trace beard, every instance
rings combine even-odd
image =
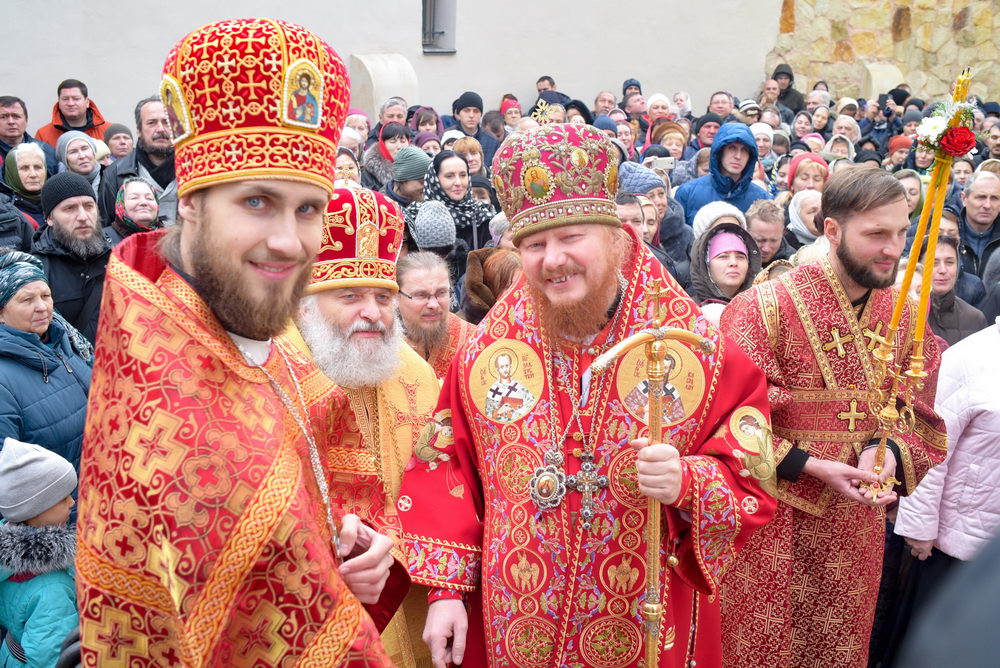
[[[842,242],[836,247],[836,256],[850,279],[860,286],[869,289],[880,289],[892,286],[895,282],[899,266],[898,260],[892,272],[887,277],[883,278],[876,275],[871,266],[865,265],[849,251],[846,244]]]
[[[90,236],[81,239],[58,224],[53,225],[53,235],[56,241],[74,255],[84,260],[88,260],[99,255],[107,249],[107,244],[98,222],[95,220]]]
[[[436,323],[426,325],[419,323],[409,326],[401,322],[401,326],[407,338],[417,351],[433,351],[443,344],[448,335],[448,311],[443,310],[441,317]]]
[[[286,294],[287,282],[266,284],[264,297],[259,299],[254,296],[240,269],[240,258],[234,262],[228,259],[226,249],[220,247],[212,235],[212,223],[205,214],[200,233],[191,246],[192,281],[195,289],[213,312],[226,330],[253,340],[265,341],[283,332],[292,320],[309,279],[311,266],[305,258],[301,259],[302,269],[294,278],[290,292]],[[289,258],[269,258],[260,259],[287,261]]]
[[[321,371],[337,385],[350,388],[375,387],[389,379],[400,366],[400,353],[403,342],[399,335],[401,326],[396,316],[390,326],[357,320],[345,332],[326,321],[316,305],[315,300],[308,297],[303,300],[299,315],[298,324],[300,331]],[[377,331],[382,333],[381,338],[352,340],[351,335],[360,331]]]
[[[597,261],[603,263],[586,268],[574,263],[556,272],[544,271],[542,277],[543,281],[574,273],[584,274],[587,285],[586,297],[570,303],[552,304],[542,288],[528,278],[526,282],[529,294],[538,308],[540,320],[549,330],[562,337],[579,340],[599,332],[608,321],[608,313],[619,290],[619,269],[622,263],[628,238],[616,233],[611,244],[610,252]]]
[[[174,153],[174,148],[171,142],[165,147],[149,146],[144,142],[141,134],[137,137],[136,145],[139,150],[151,155],[163,158],[173,157]],[[155,133],[153,139],[165,138],[169,141],[171,136],[166,133]]]

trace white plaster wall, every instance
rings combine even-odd
[[[29,132],[48,122],[58,82],[71,77],[83,80],[108,120],[132,125],[132,107],[137,100],[156,91],[163,58],[174,43],[193,28],[212,21],[237,16],[272,16],[305,25],[326,39],[347,59],[353,53],[398,52],[411,61],[419,81],[419,101],[449,114],[451,101],[467,88],[482,93],[488,109],[498,107],[501,93],[513,92],[528,106],[535,98],[534,81],[542,74],[552,75],[562,91],[591,103],[597,91],[606,88],[620,94],[623,79],[633,76],[641,80],[645,94],[689,90],[698,114],[712,91],[724,87],[743,97],[754,92],[765,74],[763,62],[777,35],[780,0],[633,0],[626,2],[579,0],[573,3],[551,0],[456,0],[456,55],[424,56],[421,47],[421,4],[419,0],[178,0],[154,2],[147,0],[0,0],[0,15],[4,30],[4,57],[0,59],[0,94],[20,95],[29,104]]]

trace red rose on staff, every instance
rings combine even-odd
[[[963,126],[959,126],[948,129],[942,136],[940,143],[941,149],[947,154],[954,157],[963,156],[976,147],[977,141],[975,134],[968,128]]]

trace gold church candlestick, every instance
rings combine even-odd
[[[697,348],[706,354],[712,353],[716,347],[712,341],[691,331],[663,326],[667,315],[662,307],[662,299],[667,293],[659,278],[651,282],[648,296],[654,307],[653,327],[641,331],[620,342],[594,360],[590,368],[593,373],[603,373],[612,368],[618,359],[639,346],[644,346],[647,361],[646,374],[649,385],[648,410],[648,430],[650,443],[666,443],[669,435],[664,428],[662,415],[663,387],[666,374],[667,340],[679,341]],[[663,592],[661,597],[661,509],[659,501],[649,497],[647,501],[647,522],[644,530],[646,545],[646,577],[645,600],[642,606],[645,632],[645,667],[654,668],[659,664],[659,634],[668,592],[666,578],[662,584]],[[670,628],[665,635],[664,649],[672,649],[675,632]],[[669,567],[676,565],[676,558],[671,555],[667,559]]]
[[[900,290],[896,301],[888,330],[873,353],[876,363],[880,409],[878,408],[879,437],[872,470],[879,475],[884,469],[885,451],[892,434],[911,432],[915,425],[915,415],[912,406],[915,392],[923,390],[926,377],[924,347],[933,275],[932,270],[947,187],[947,179],[954,158],[966,154],[976,146],[976,138],[972,130],[972,105],[966,102],[972,77],[971,71],[966,69],[956,78],[951,102],[942,110],[923,120],[917,130],[917,144],[936,152],[924,209],[919,220]],[[902,372],[903,360],[894,360],[893,347],[921,251],[925,247],[925,266],[922,274],[918,307],[914,315],[915,323],[907,370]],[[861,488],[873,492],[873,497],[900,482],[891,477],[882,483],[862,483]],[[891,381],[889,390],[879,389],[888,377]]]

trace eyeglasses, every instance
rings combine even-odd
[[[453,289],[440,289],[433,293],[433,294],[425,292],[417,292],[411,295],[400,290],[399,294],[415,302],[428,302],[433,299],[439,302],[443,302],[449,300],[453,293]]]

